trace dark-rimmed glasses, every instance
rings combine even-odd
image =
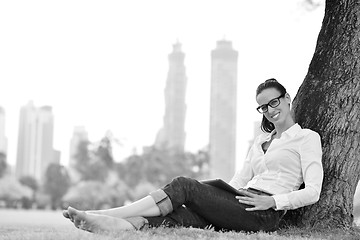
[[[269,106],[273,108],[277,107],[280,103],[280,98],[284,97],[287,94],[285,93],[283,94],[278,97],[271,100],[266,104],[264,104],[256,108],[257,111],[261,114],[268,112],[268,108]]]

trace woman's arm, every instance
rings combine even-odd
[[[277,210],[290,209],[294,209],[315,203],[319,200],[322,185],[323,177],[322,156],[322,152],[321,141],[320,136],[315,132],[310,130],[306,130],[308,131],[303,140],[299,150],[302,171],[303,179],[305,184],[305,188],[300,190],[294,191],[290,193],[286,194],[282,194],[274,195],[273,197],[275,201]]]
[[[252,151],[253,153],[254,144],[249,151],[241,169],[236,171],[234,175],[230,181],[229,180],[229,185],[230,185],[236,189],[239,189],[245,187],[249,180],[250,181],[252,179],[253,175],[253,171],[251,165],[251,158],[253,154]]]

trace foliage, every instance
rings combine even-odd
[[[112,189],[111,202],[109,205],[111,207],[117,207],[125,205],[133,195],[134,194],[130,188],[122,181],[117,178],[117,182],[109,187]]]
[[[108,175],[108,170],[109,170],[105,163],[106,162],[101,161],[101,159],[95,159],[88,164],[86,170],[83,175],[83,180],[87,181],[88,180],[92,180],[104,182],[106,179]]]
[[[88,175],[88,170],[90,163],[90,153],[89,148],[90,142],[86,140],[83,140],[78,143],[78,144],[76,153],[74,157],[76,161],[74,166],[75,168],[79,173],[82,177],[82,179],[86,179],[88,178],[87,173]]]
[[[209,158],[206,150],[199,151],[197,154],[187,153],[176,153],[169,151],[150,148],[141,155],[133,155],[129,157],[124,161],[120,163],[115,163],[112,154],[112,143],[119,143],[109,133],[97,143],[92,143],[88,141],[83,141],[79,143],[77,152],[74,157],[75,161],[74,169],[81,175],[79,184],[70,190],[63,199],[74,206],[81,203],[84,208],[90,208],[106,204],[112,206],[117,202],[123,203],[127,200],[135,200],[146,195],[151,191],[166,184],[179,175],[197,178],[201,178],[207,175]],[[123,186],[121,192],[117,193],[123,197],[112,197],[112,193],[107,192],[101,193],[113,199],[107,202],[98,196],[93,197],[91,193],[97,190],[99,181],[105,189],[110,186],[114,187],[111,181],[111,175],[114,170],[117,173],[116,182]],[[84,188],[88,190],[89,194],[85,194]],[[76,191],[84,192],[84,194],[76,193]],[[88,195],[87,199],[82,197]]]
[[[110,168],[113,166],[114,162],[114,160],[112,154],[112,147],[111,138],[113,137],[111,137],[108,132],[106,136],[102,138],[95,151],[95,155],[103,161],[108,168]]]
[[[116,167],[120,179],[124,180],[126,184],[132,188],[143,182],[148,182],[157,187],[163,186],[179,175],[195,178],[201,178],[207,174],[208,156],[205,151],[201,151],[197,154],[187,153],[172,153],[171,151],[161,150],[155,148],[151,148],[142,155],[132,155],[123,162],[117,164]]]
[[[132,200],[132,201],[140,199],[146,196],[151,192],[157,189],[157,187],[152,184],[148,182],[142,182],[144,183],[139,183],[136,187],[129,189],[129,195],[131,196],[130,200]]]
[[[35,198],[36,208],[39,209],[45,209],[49,208],[50,205],[51,207],[52,202],[51,197],[50,195],[45,193],[45,192],[41,190],[39,191],[38,191]]]
[[[76,185],[70,188],[66,195],[63,197],[63,201],[68,205],[81,209],[101,209],[105,207],[111,207],[116,206],[123,205],[125,201],[130,197],[126,193],[128,189],[127,186],[120,182],[114,186],[110,186],[98,181],[92,181],[81,181]]]
[[[0,152],[0,178],[4,176],[6,172],[7,166],[6,158],[6,154],[2,152]]]
[[[30,176],[24,176],[19,179],[19,180],[22,185],[27,186],[33,190],[34,192],[38,190],[39,187],[38,184],[37,180],[34,177]]]
[[[70,180],[67,172],[65,168],[61,165],[52,163],[48,167],[45,174],[45,181],[44,188],[45,192],[49,194],[51,198],[51,201],[52,209],[56,209],[60,204],[61,199],[63,196],[67,191],[70,185]]]
[[[29,187],[22,185],[15,177],[8,175],[6,175],[2,178],[0,178],[0,200],[4,200],[8,205],[12,205],[15,201],[18,201],[22,199],[22,198],[26,198],[30,199],[32,195],[32,191]]]
[[[307,10],[311,11],[316,9],[322,5],[323,4],[325,4],[322,1],[318,0],[304,0],[302,3],[302,4]]]
[[[34,177],[30,176],[24,176],[20,178],[19,181],[22,185],[29,187],[31,189],[32,189],[32,199],[24,197],[22,198],[22,202],[23,208],[31,208],[33,203],[36,201],[36,194],[39,187],[38,184],[37,180]]]
[[[77,149],[77,153],[75,156],[76,161],[75,165],[75,169],[80,173],[81,177],[82,180],[86,181],[91,180],[98,181],[102,181],[102,182],[106,179],[108,172],[107,173],[107,168],[105,163],[101,161],[101,158],[96,158],[93,152],[90,150],[91,144],[89,141],[80,141]]]
[[[112,169],[114,162],[112,154],[112,141],[115,141],[108,132],[107,135],[101,139],[99,143],[92,143],[88,141],[80,141],[77,148],[77,152],[74,157],[76,161],[75,164],[75,168],[81,176],[81,180],[87,181],[91,180],[105,182],[108,176],[110,168]]]

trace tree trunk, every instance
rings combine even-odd
[[[360,173],[360,35],[360,0],[326,0],[325,14],[321,30],[318,37],[316,49],[304,81],[300,87],[293,103],[293,111],[296,121],[303,127],[316,131],[321,135],[323,148],[324,181],[321,196],[319,202],[313,205],[290,213],[285,219],[298,226],[314,227],[347,228],[351,227],[353,222],[353,200]]]

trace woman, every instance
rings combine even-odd
[[[142,229],[147,226],[156,227],[161,225],[170,227],[177,226],[204,228],[213,227],[218,230],[255,231],[273,231],[277,229],[282,216],[287,209],[294,209],[312,204],[318,201],[321,190],[323,176],[321,143],[319,135],[311,130],[302,128],[294,122],[290,112],[291,99],[285,88],[274,79],[269,79],[258,86],[256,93],[257,111],[263,115],[263,119],[261,127],[265,133],[256,138],[241,170],[236,172],[229,184],[242,192],[239,197],[234,194],[189,178],[181,177],[176,178],[163,188],[151,193],[146,197],[129,205],[112,209],[93,211],[80,211],[70,207],[63,214],[73,222],[77,228],[93,232],[119,231],[127,229]],[[299,190],[301,183],[305,183],[305,188]]]

